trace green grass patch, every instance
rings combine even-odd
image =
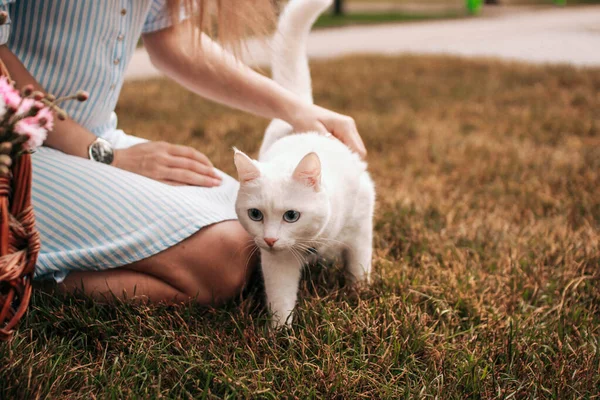
[[[410,22],[458,18],[466,16],[466,12],[462,13],[457,11],[453,12],[433,13],[417,13],[393,11],[388,11],[384,12],[348,13],[338,16],[331,14],[324,14],[319,17],[314,26],[318,28],[352,25],[363,25],[372,24]]]

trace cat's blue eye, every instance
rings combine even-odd
[[[285,212],[283,216],[284,221],[288,222],[289,223],[293,223],[297,221],[300,217],[300,213],[294,210],[289,210]]]
[[[263,220],[263,215],[261,211],[255,208],[252,208],[248,210],[248,215],[251,220],[255,221],[259,221]]]

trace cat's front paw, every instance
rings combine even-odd
[[[361,279],[356,281],[356,284],[361,285],[368,286],[372,283],[371,279],[371,275],[370,272],[361,277],[363,278]]]
[[[352,268],[348,268],[348,272],[347,276],[352,284],[360,286],[362,285],[367,286],[371,284],[371,270],[370,266],[364,269],[359,266]]]
[[[270,324],[273,329],[280,329],[286,327],[291,327],[292,323],[293,317],[292,313],[288,313],[290,314],[285,318],[281,318],[279,313],[275,313],[271,315],[271,320]]]

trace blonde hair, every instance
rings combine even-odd
[[[241,40],[247,36],[255,36],[262,37],[273,32],[276,19],[277,0],[169,0],[169,5],[171,16],[175,16],[175,23],[180,22],[178,17],[183,11],[186,16],[186,20],[191,22],[191,27],[199,30],[233,51],[234,55],[239,55],[241,48]],[[191,42],[194,47],[200,48],[200,38],[189,32],[195,39]]]

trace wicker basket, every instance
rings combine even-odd
[[[27,310],[32,290],[32,280],[40,246],[39,234],[35,228],[35,222],[33,210],[30,200],[31,180],[31,158],[29,154],[24,154],[13,161],[12,176],[6,177],[0,177],[0,341],[5,341],[11,338],[14,328]],[[9,76],[6,68],[0,59],[0,75]]]

